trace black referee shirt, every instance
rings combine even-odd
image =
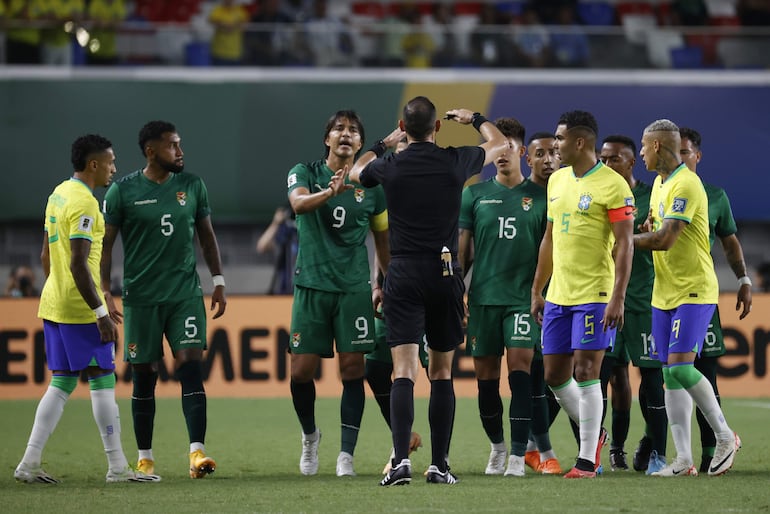
[[[365,187],[372,187],[383,184],[388,211],[391,256],[437,256],[445,245],[456,259],[458,247],[458,223],[463,185],[471,175],[481,172],[484,162],[485,150],[477,146],[455,147],[442,148],[431,142],[414,142],[402,151],[370,162],[361,173],[360,180]]]

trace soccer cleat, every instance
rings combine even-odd
[[[300,470],[303,475],[315,475],[318,471],[319,466],[318,453],[319,443],[320,445],[321,434],[319,430],[316,430],[314,440],[308,439],[306,434],[302,433],[302,451],[299,466]]]
[[[596,478],[598,474],[594,471],[585,471],[581,470],[574,466],[571,470],[564,475],[564,478],[568,479],[587,478]]]
[[[652,440],[645,435],[640,441],[634,453],[632,462],[634,470],[639,471],[646,471],[649,462],[652,450]]]
[[[411,463],[409,459],[404,459],[396,466],[391,465],[391,469],[385,477],[379,483],[380,486],[387,486],[406,485],[411,482]]]
[[[502,475],[505,471],[506,458],[508,457],[506,450],[497,450],[493,447],[490,452],[488,463],[484,473],[487,475]]]
[[[540,466],[541,464],[539,451],[535,450],[531,451],[526,451],[524,456],[525,464],[529,467],[534,471],[540,471]]]
[[[537,471],[542,474],[562,474],[563,472],[558,460],[556,458],[552,458],[545,461],[541,462]]]
[[[669,477],[692,476],[697,476],[698,472],[691,462],[686,462],[677,457],[672,463],[658,471],[650,473],[651,476]]]
[[[515,476],[520,477],[525,475],[525,461],[523,456],[511,455],[508,460],[508,464],[506,469],[503,476]]]
[[[337,459],[336,470],[336,474],[338,477],[347,476],[356,476],[353,465],[353,456],[346,452],[340,452],[340,453]]]
[[[741,447],[741,440],[737,433],[733,432],[733,437],[726,440],[717,440],[715,451],[708,469],[708,475],[713,476],[721,475],[727,472],[732,466],[734,461],[735,455]]]
[[[148,475],[140,471],[136,471],[127,466],[127,467],[122,470],[118,471],[109,470],[106,476],[106,483],[123,483],[127,482],[142,483],[157,482],[161,481],[161,477],[156,475]]]
[[[199,479],[204,477],[208,474],[213,473],[216,469],[216,464],[214,460],[206,456],[202,450],[196,450],[190,453],[190,477],[194,479]]]
[[[645,474],[650,475],[654,473],[659,472],[666,467],[666,460],[665,456],[659,456],[656,450],[652,450],[647,467],[646,468]]]
[[[147,475],[154,475],[154,460],[150,459],[143,459],[138,460],[137,464],[135,469]]]
[[[615,449],[611,449],[609,454],[611,470],[614,471],[619,471],[617,470],[625,471],[629,470],[626,458],[626,452],[621,448],[617,448]]]
[[[16,481],[25,483],[58,484],[59,481],[50,475],[40,467],[35,469],[27,469],[20,463],[14,472],[14,477]]]
[[[449,467],[445,472],[441,472],[438,467],[434,465],[430,465],[427,471],[426,483],[442,484],[446,484],[450,485],[458,483],[459,479],[450,472]]]
[[[601,463],[601,454],[602,448],[606,445],[608,437],[608,433],[606,429],[602,427],[600,431],[595,457],[594,465],[595,467],[594,471],[598,474],[601,474],[603,470],[603,467]]]

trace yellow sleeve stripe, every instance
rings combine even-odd
[[[388,229],[388,217],[387,210],[383,210],[381,213],[373,215],[370,219],[370,227],[372,231],[378,232],[383,231]]]

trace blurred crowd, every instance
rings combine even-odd
[[[709,27],[770,26],[770,0],[713,0],[631,1],[553,0],[490,2],[421,1],[237,0],[0,0],[0,17],[5,38],[5,59],[8,64],[93,65],[162,63],[162,55],[147,55],[148,26],[169,28],[178,35],[185,33],[186,64],[200,65],[309,66],[382,66],[415,68],[461,66],[488,67],[580,67],[590,64],[589,44],[595,27]],[[703,48],[707,65],[716,38],[696,35],[689,43]]]

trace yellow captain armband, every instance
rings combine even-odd
[[[381,213],[373,215],[370,219],[370,226],[371,230],[376,232],[383,231],[388,229],[388,217],[387,210],[381,211]]]

